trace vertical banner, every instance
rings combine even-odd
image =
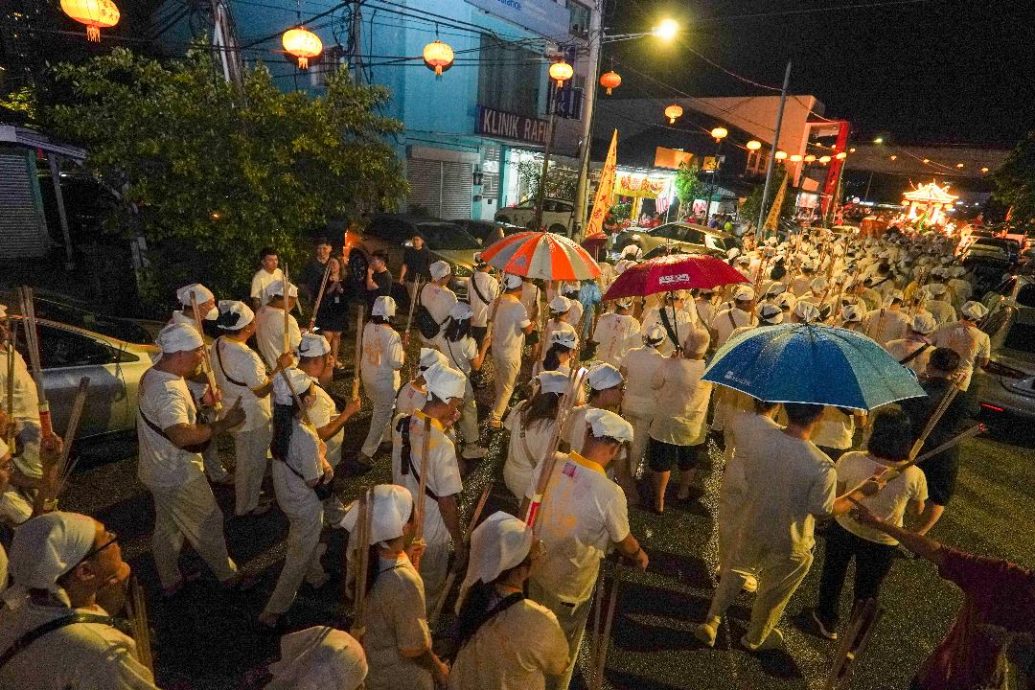
[[[583,234],[584,238],[602,232],[604,219],[612,204],[612,195],[615,183],[616,171],[617,138],[618,132],[614,130],[608,153],[601,174],[594,201],[592,212]]]
[[[773,231],[777,230],[780,213],[784,200],[788,182],[789,174],[785,174],[766,219],[763,230],[768,231]]]

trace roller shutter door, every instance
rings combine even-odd
[[[35,180],[30,177],[30,171],[34,172],[32,162],[28,157],[32,151],[0,150],[0,258],[40,257],[46,254],[48,246],[45,219],[34,188]]]
[[[416,205],[425,210],[433,217],[448,219],[453,218],[467,218],[471,217],[473,188],[473,165],[469,163],[412,158],[407,161],[407,171],[411,189],[409,204],[412,211]]]

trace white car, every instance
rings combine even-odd
[[[542,224],[546,230],[559,234],[565,234],[571,225],[574,208],[573,202],[558,199],[546,198],[543,205]],[[531,229],[534,222],[536,208],[534,199],[530,199],[517,205],[505,207],[498,210],[493,218],[496,222],[512,224],[527,227]]]

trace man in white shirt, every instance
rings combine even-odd
[[[865,333],[884,347],[890,341],[903,338],[909,330],[910,318],[902,309],[904,299],[902,291],[895,290],[886,299],[884,304],[881,308],[872,310],[864,316],[862,327]]]
[[[521,357],[526,335],[533,335],[534,329],[525,307],[519,299],[522,289],[523,281],[520,276],[508,274],[504,277],[504,293],[500,298],[494,321],[491,325],[491,349],[494,368],[496,395],[489,422],[490,427],[496,429],[500,428],[503,415],[509,404],[521,364]],[[537,334],[534,338],[538,341]]]
[[[137,430],[139,453],[138,477],[154,498],[155,518],[152,551],[164,593],[170,597],[186,584],[177,562],[184,539],[188,540],[225,586],[234,586],[243,582],[236,566],[229,557],[223,531],[223,516],[204,477],[200,449],[221,433],[231,430],[246,420],[240,399],[219,419],[208,424],[198,423],[197,409],[183,379],[200,367],[204,342],[196,329],[186,324],[173,324],[162,329],[156,341],[162,353],[160,359],[141,377],[137,407]],[[212,403],[218,396],[215,391],[208,391],[203,402]]]
[[[574,452],[557,457],[554,463],[542,462],[536,467],[525,501],[542,500],[534,526],[543,543],[544,555],[534,564],[529,584],[529,596],[555,613],[568,642],[570,655],[568,668],[562,676],[549,678],[546,687],[560,690],[568,687],[576,664],[602,559],[612,545],[624,556],[634,561],[641,570],[645,570],[649,560],[636,538],[630,532],[626,499],[621,489],[607,477],[606,470],[623,446],[632,440],[632,426],[615,413],[600,409],[592,409],[586,414],[587,431],[582,454]],[[553,466],[545,492],[540,498],[536,496],[539,480],[548,465]]]
[[[18,523],[30,517],[32,509],[31,499],[42,478],[42,463],[40,457],[40,445],[42,438],[38,393],[35,383],[21,354],[11,344],[9,323],[5,305],[0,304],[0,376],[0,411],[4,411],[8,422],[14,424],[15,448],[22,449],[13,459],[13,468],[10,484],[3,493],[3,503]],[[13,394],[11,409],[7,409],[7,389],[10,384]],[[13,364],[13,382],[8,381],[8,356]]]
[[[392,446],[392,466],[393,482],[409,489],[416,505],[419,499],[421,473],[425,472],[426,498],[424,502],[423,537],[426,547],[418,566],[424,585],[427,613],[435,611],[440,596],[445,596],[444,586],[447,575],[450,550],[456,550],[458,559],[463,560],[464,541],[460,523],[458,496],[463,490],[455,446],[447,432],[459,418],[466,388],[466,378],[461,371],[437,364],[424,373],[428,389],[428,400],[422,409],[407,417],[400,415],[393,425]]]
[[[274,281],[283,281],[284,277],[283,272],[279,267],[279,258],[275,249],[267,246],[260,251],[260,268],[253,276],[250,288],[250,295],[253,310],[257,310],[269,302],[268,288]]]
[[[364,326],[362,340],[362,355],[361,376],[363,387],[372,403],[371,421],[358,461],[360,465],[371,466],[375,454],[383,443],[390,442],[395,395],[400,386],[400,374],[405,356],[402,340],[391,324],[396,314],[397,305],[393,297],[380,295],[375,299],[371,312],[371,317]]]
[[[596,358],[616,367],[620,366],[627,352],[640,345],[640,324],[630,313],[632,305],[632,300],[627,298],[614,301],[614,311],[603,314],[598,320],[592,339],[597,343]]]
[[[498,281],[489,274],[489,265],[481,259],[481,253],[477,253],[475,257],[474,272],[469,280],[470,286],[468,293],[469,300],[472,311],[471,324],[471,334],[480,349],[487,331],[488,320],[491,315],[492,305],[500,293],[500,286]]]
[[[979,302],[969,301],[961,305],[961,319],[940,326],[933,334],[932,341],[936,347],[947,347],[953,350],[960,356],[959,377],[959,387],[963,393],[968,390],[975,367],[983,367],[988,363],[990,356],[990,339],[988,334],[980,330],[978,324],[988,313],[987,308]]]
[[[889,354],[904,366],[910,369],[919,376],[925,373],[928,361],[935,348],[931,344],[929,338],[936,328],[935,318],[929,314],[921,312],[913,316],[909,332],[906,337],[888,342],[885,347]]]
[[[720,347],[727,341],[734,330],[741,327],[757,325],[757,320],[754,313],[754,306],[755,294],[753,289],[746,285],[740,285],[735,288],[733,296],[733,306],[716,313],[710,325],[711,332],[715,334],[715,346]]]
[[[431,264],[430,269],[431,279],[421,290],[419,298],[419,304],[426,308],[439,327],[439,333],[444,326],[454,305],[458,302],[456,295],[448,286],[452,276],[452,267],[445,261],[440,260]],[[425,338],[422,333],[422,340],[425,346],[434,347],[433,338]]]
[[[282,280],[271,283],[265,291],[270,302],[258,310],[255,318],[256,326],[255,338],[259,353],[267,367],[274,367],[280,356],[286,352],[293,353],[301,341],[301,331],[295,317],[290,313],[297,304],[298,291],[296,286],[292,284],[287,286],[287,288]],[[287,323],[288,335],[285,348],[285,319]],[[285,317],[285,309],[288,313]]]
[[[665,295],[662,304],[646,311],[641,317],[641,333],[646,333],[655,326],[660,326],[666,334],[666,338],[658,347],[659,353],[666,357],[671,355],[680,346],[692,329],[697,319],[696,311],[688,311],[685,307],[685,303],[688,293],[682,289]]]

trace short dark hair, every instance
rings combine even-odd
[[[371,257],[374,258],[380,259],[386,263],[387,263],[388,259],[388,253],[383,250],[376,250],[372,252]]]
[[[417,231],[414,231],[411,236],[411,240],[414,239],[421,239],[422,241],[426,241],[426,239],[421,232]]]
[[[267,246],[262,248],[259,253],[259,257],[260,261],[268,256],[277,256],[278,254],[277,250],[272,247]]]
[[[958,353],[950,348],[944,347],[938,347],[933,351],[929,360],[929,366],[944,372],[954,372],[959,368],[961,359]]]
[[[331,241],[328,237],[324,236],[318,236],[314,238],[314,246],[318,246],[325,245],[333,246]]]
[[[797,403],[783,403],[784,409],[790,422],[799,426],[806,426],[820,417],[823,413],[824,409],[824,405]]]
[[[897,405],[883,408],[875,413],[867,446],[868,451],[876,457],[896,461],[905,460],[909,455],[913,440],[913,433],[909,416]]]

